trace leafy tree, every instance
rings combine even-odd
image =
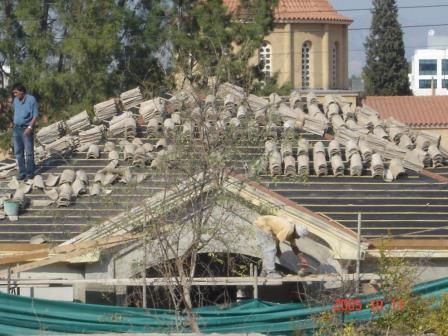
[[[256,84],[261,79],[266,80],[265,76],[260,70],[260,63],[253,66],[248,66],[250,60],[260,47],[264,38],[273,28],[274,19],[273,14],[273,9],[277,4],[278,0],[242,0],[240,7],[234,15],[237,20],[234,20],[235,29],[235,42],[238,47],[235,57],[232,61],[232,68],[236,79],[236,83],[243,87],[250,88],[252,92],[257,89]],[[277,78],[273,77],[270,83],[271,87],[277,88]]]
[[[249,66],[249,60],[260,45],[264,37],[272,27],[272,8],[276,1],[258,0],[245,0],[240,2],[239,10],[235,13],[229,13],[227,8],[223,4],[221,0],[199,1],[190,1],[176,0],[171,10],[168,31],[169,40],[172,44],[173,56],[173,63],[176,73],[182,75],[182,85],[186,82],[194,87],[204,88],[209,85],[229,81],[244,87],[249,88],[253,78],[253,72]]]
[[[364,74],[366,85],[366,95],[411,95],[408,77],[408,69],[403,40],[403,33],[400,25],[398,21],[398,10],[395,0],[373,0],[374,7],[372,11],[373,16],[370,34],[365,43],[367,58],[367,62],[364,70]]]
[[[14,60],[11,59],[7,60],[13,64],[11,74],[10,83],[19,82],[23,82],[31,93],[37,96],[40,104],[41,111],[46,112],[49,106],[54,105],[56,97],[48,92],[52,87],[53,77],[53,59],[57,47],[56,36],[56,22],[54,16],[55,3],[51,3],[43,1],[27,0],[19,1],[16,4],[14,12],[17,22],[23,35],[21,39],[20,52],[16,55]]]
[[[250,89],[254,74],[248,66],[250,59],[272,25],[271,9],[275,2],[266,0],[242,0],[237,19],[231,17],[221,0],[202,1],[178,0],[168,3],[162,0],[133,0],[102,1],[84,0],[70,1],[56,0],[49,2],[45,0],[5,0],[0,2],[0,64],[11,65],[10,83],[23,82],[38,99],[41,112],[49,115],[50,120],[59,119],[89,108],[94,104],[137,85],[141,87],[147,96],[158,95],[161,91],[170,90],[174,84],[173,76],[181,72],[195,87],[206,87],[211,78],[216,82],[231,81]]]
[[[145,94],[149,96],[157,95],[166,87],[171,88],[169,82],[171,78],[168,67],[166,55],[163,53],[166,49],[166,37],[164,33],[164,26],[167,20],[164,2],[159,0],[153,1],[144,0],[134,1],[128,1],[122,0],[118,3],[122,11],[122,29],[120,33],[120,47],[116,52],[116,58],[117,66],[114,72],[115,82],[119,84],[120,91],[128,90],[131,87],[140,86]]]
[[[3,80],[9,76],[4,70],[3,65],[9,65],[12,78],[16,73],[16,63],[21,55],[21,49],[24,43],[24,33],[21,26],[18,21],[15,11],[18,2],[14,0],[5,0],[0,2],[0,17],[1,15],[0,24],[0,69]]]
[[[66,105],[72,106],[72,110],[78,112],[114,94],[117,83],[113,80],[112,75],[115,60],[114,53],[120,48],[119,33],[122,28],[122,18],[123,14],[120,7],[114,2],[96,1],[79,1],[71,2],[59,1],[57,8],[58,13],[57,17],[60,24],[60,35],[57,51],[57,64],[54,64],[54,86],[49,92],[61,92]],[[58,105],[64,108],[62,100]]]
[[[0,24],[0,64],[7,64],[11,66],[10,83],[23,82],[31,93],[37,96],[42,113],[48,114],[51,119],[62,119],[65,110],[67,116],[89,108],[96,103],[137,85],[147,88],[157,89],[164,76],[157,61],[157,52],[164,40],[151,38],[158,35],[163,17],[159,1],[140,0],[136,1],[96,1],[90,0],[68,1],[57,0],[50,2],[43,0],[5,0],[0,3],[0,12],[4,19]]]

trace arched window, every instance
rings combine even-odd
[[[267,77],[270,77],[272,74],[272,48],[270,43],[266,41],[263,41],[261,46],[259,50],[259,64],[261,72]]]
[[[309,88],[310,86],[310,74],[311,60],[310,56],[311,50],[311,41],[307,41],[303,43],[302,48],[302,87],[305,88]]]
[[[337,88],[337,83],[338,73],[337,68],[338,70],[339,48],[338,42],[335,42],[332,49],[331,70],[332,68],[332,88]]]

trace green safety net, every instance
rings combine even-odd
[[[87,304],[36,299],[0,293],[0,335],[24,335],[74,333],[94,333],[157,332],[161,333],[174,332],[190,332],[186,316],[173,310],[161,309],[147,309]],[[257,332],[265,334],[291,334],[295,331],[300,330],[302,334],[310,334],[317,327],[313,318],[317,314],[332,310],[333,305],[279,304],[257,300],[251,300],[232,304],[226,307],[216,306],[197,308],[195,310],[200,328],[202,333],[242,333]],[[448,294],[448,277],[414,286],[413,295],[420,295],[425,298],[434,297],[434,306],[441,302],[444,294]],[[368,304],[373,300],[381,300],[382,296],[378,294],[359,296],[364,309],[344,314],[344,322],[362,322],[378,318],[381,313],[373,312]],[[383,312],[389,308],[391,304],[384,304]]]

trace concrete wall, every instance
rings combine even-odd
[[[74,298],[73,291],[73,287],[26,287],[24,288],[20,288],[20,295],[29,297],[34,298],[53,300],[63,301],[67,301],[71,302]],[[7,292],[6,288],[0,288],[0,291],[5,293]]]
[[[448,259],[444,258],[432,259],[429,256],[428,259],[420,258],[406,258],[406,262],[412,271],[412,278],[416,284],[448,277]],[[378,271],[377,262],[376,260],[370,258],[361,262],[361,273],[374,273]]]

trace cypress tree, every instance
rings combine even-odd
[[[408,77],[408,64],[405,57],[405,53],[402,28],[398,21],[398,9],[395,0],[374,0],[372,14],[373,15],[370,33],[365,43],[367,58],[366,66],[364,68],[364,76],[366,84],[366,95],[411,95]]]

